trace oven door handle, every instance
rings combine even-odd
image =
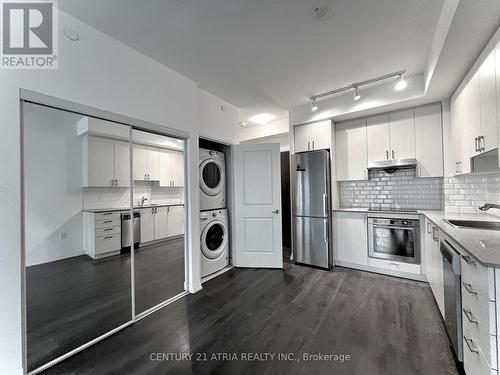
[[[404,230],[413,231],[415,230],[415,227],[396,226],[386,225],[382,225],[372,224],[373,229],[374,228],[389,229],[400,229]]]

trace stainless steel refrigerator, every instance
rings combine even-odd
[[[330,156],[327,150],[314,151],[295,154],[292,163],[292,214],[293,236],[293,258],[295,262],[330,269],[333,263],[333,257],[331,236],[332,228],[330,201],[331,190],[330,181]]]

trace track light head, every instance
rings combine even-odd
[[[316,112],[318,109],[319,108],[317,103],[315,99],[312,98],[311,101],[311,110],[312,112]]]
[[[361,99],[361,95],[360,94],[359,89],[358,87],[354,87],[354,100],[356,101],[360,99]]]
[[[403,74],[399,74],[401,75],[398,75],[398,80],[395,86],[396,91],[400,91],[404,90],[407,86],[407,83],[405,79],[404,78]]]

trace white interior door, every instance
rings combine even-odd
[[[234,146],[234,198],[235,208],[233,217],[235,230],[235,245],[233,249],[233,264],[238,267],[250,267],[283,268],[282,251],[281,210],[281,184],[280,161],[280,149],[279,144],[246,144]]]

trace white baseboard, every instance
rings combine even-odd
[[[403,278],[408,279],[419,281],[427,282],[425,275],[418,274],[414,274],[383,269],[366,265],[362,265],[346,262],[335,260],[335,266],[337,266],[354,269],[375,273],[381,274]]]
[[[234,267],[233,265],[229,265],[227,266],[221,270],[205,277],[201,279],[201,282],[202,284],[228,271]]]

